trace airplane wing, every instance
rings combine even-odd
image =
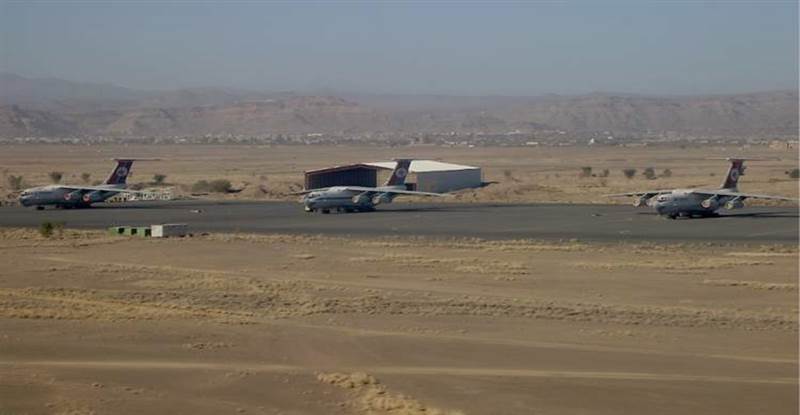
[[[120,193],[143,194],[150,192],[139,191],[126,189],[116,188],[112,188],[97,186],[83,186],[63,185],[58,186],[64,189],[73,190],[96,191],[113,192]]]
[[[447,194],[426,192],[403,190],[397,189],[387,189],[366,187],[352,186],[342,186],[342,188],[347,190],[354,191],[366,192],[381,193],[388,193],[408,195],[425,196],[436,196],[440,197],[445,196]]]
[[[657,190],[643,191],[633,192],[614,194],[610,194],[602,195],[605,197],[620,197],[641,196],[648,195],[653,196],[661,194],[672,193],[672,189],[668,190]]]
[[[702,195],[710,197],[717,196],[734,197],[738,197],[742,199],[752,198],[753,199],[757,199],[780,200],[797,202],[799,200],[795,198],[789,198],[780,196],[764,195],[748,193],[736,192],[721,189],[717,191],[709,190],[699,190],[693,191],[693,193]]]

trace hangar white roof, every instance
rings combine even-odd
[[[409,170],[414,173],[418,173],[442,171],[474,170],[480,168],[478,167],[463,165],[448,163],[432,160],[418,160],[414,159],[411,163]],[[363,163],[366,165],[387,169],[394,169],[396,165],[396,161],[384,161],[378,162]]]

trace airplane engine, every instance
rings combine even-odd
[[[646,206],[649,198],[645,195],[640,197],[635,198],[633,202],[633,206],[637,207]]]
[[[98,191],[93,191],[88,193],[87,193],[82,196],[82,201],[86,203],[95,203],[100,202],[104,200],[103,195],[104,192]]]
[[[744,207],[744,202],[738,199],[734,199],[725,203],[725,209],[731,210],[735,209],[739,209]]]
[[[382,204],[391,203],[393,199],[391,195],[388,193],[383,193],[376,196],[372,199],[373,204],[378,205],[378,204]]]
[[[352,198],[353,203],[360,205],[365,205],[370,203],[371,201],[370,197],[364,194],[359,194],[361,195],[357,195]]]
[[[711,197],[707,199],[706,199],[701,202],[701,206],[706,209],[715,209],[719,207],[719,203],[716,197]]]
[[[81,191],[77,190],[72,192],[64,194],[64,196],[63,197],[65,201],[70,202],[76,202],[80,200],[81,196]]]

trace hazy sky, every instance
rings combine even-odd
[[[592,1],[508,3],[384,3],[172,2],[0,2],[0,70],[36,77],[58,77],[77,81],[108,82],[130,87],[154,89],[202,86],[215,86],[304,91],[326,89],[351,92],[456,94],[460,95],[613,92],[674,94],[721,93],[798,88],[798,2]]]

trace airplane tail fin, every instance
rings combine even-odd
[[[118,162],[116,166],[106,181],[105,184],[117,185],[122,184],[126,184],[126,181],[132,167],[134,160],[132,159],[113,159]]]
[[[734,190],[738,188],[738,181],[740,176],[744,175],[745,168],[744,163],[745,159],[737,158],[728,158],[727,160],[731,162],[730,166],[723,182],[721,185],[721,189],[732,189]]]
[[[104,184],[113,185],[125,185],[128,175],[129,175],[134,161],[157,161],[161,159],[155,158],[114,158],[113,160],[118,163]]]
[[[386,186],[399,186],[404,185],[407,176],[409,172],[410,165],[412,160],[410,159],[397,159],[396,161],[397,163],[395,167],[385,185]]]

